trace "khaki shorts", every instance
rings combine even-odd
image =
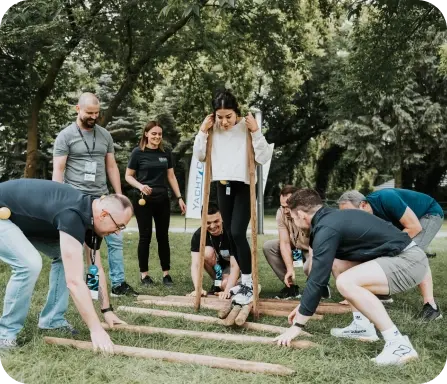
[[[374,260],[378,263],[385,273],[387,277],[391,296],[393,294],[394,294],[403,292],[415,287],[421,283],[426,275],[428,270],[428,259],[423,250],[417,246],[413,246],[394,257],[380,257]]]

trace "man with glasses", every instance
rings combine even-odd
[[[304,231],[298,228],[291,217],[290,211],[287,205],[287,200],[298,188],[287,184],[280,192],[280,203],[281,205],[276,214],[276,220],[278,227],[279,239],[266,241],[263,246],[263,252],[268,262],[277,276],[285,286],[276,297],[279,299],[292,299],[300,297],[298,285],[295,284],[295,274],[294,259],[293,254],[302,254],[305,261],[303,267],[305,275],[308,276],[311,266],[311,255],[309,252],[309,238]],[[329,297],[329,291],[324,291],[324,297]],[[295,262],[296,267],[298,262]]]
[[[53,157],[53,181],[68,183],[85,194],[97,197],[108,194],[106,174],[115,192],[121,195],[121,187],[119,171],[115,160],[113,139],[108,131],[95,123],[99,117],[100,105],[96,96],[90,93],[83,93],[80,97],[76,109],[78,115],[76,121],[71,124],[59,133],[55,141]],[[123,242],[122,235],[113,234],[105,237],[108,251],[109,271],[112,288],[112,296],[122,296],[126,295],[137,296],[138,294],[125,280],[123,254]]]
[[[17,347],[17,336],[23,327],[30,305],[33,292],[42,267],[42,258],[38,251],[42,252],[52,259],[47,300],[39,319],[39,328],[74,332],[72,328],[65,318],[70,293],[79,312],[89,329],[94,348],[107,352],[113,352],[113,345],[109,337],[102,327],[93,305],[91,294],[84,280],[83,255],[83,243],[87,243],[94,250],[100,246],[101,237],[120,233],[126,226],[133,214],[132,205],[128,198],[122,195],[109,195],[99,199],[86,195],[70,186],[45,180],[31,179],[21,179],[0,183],[0,207],[7,207],[11,213],[10,217],[0,220],[0,259],[11,267],[12,275],[6,287],[3,312],[0,322],[0,350]],[[108,296],[106,280],[99,253],[91,252],[87,261],[94,266],[99,281],[97,294],[101,310],[108,325],[123,323],[113,312]]]

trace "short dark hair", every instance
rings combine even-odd
[[[290,209],[297,209],[303,211],[307,213],[313,211],[315,207],[323,205],[323,202],[318,192],[312,189],[306,189],[299,189],[295,192],[292,195],[287,201],[287,204]]]
[[[280,192],[280,196],[285,196],[289,194],[292,194],[299,190],[299,188],[292,185],[287,185],[283,187]]]
[[[234,96],[230,90],[226,89],[222,89],[217,91],[212,101],[213,113],[220,109],[230,109],[235,112],[237,116],[240,116],[241,114],[240,108],[235,96]]]
[[[210,201],[208,205],[208,215],[212,215],[217,213],[221,211],[220,210],[216,202]],[[203,205],[202,207],[201,214],[203,214]]]

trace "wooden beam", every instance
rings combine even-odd
[[[117,325],[111,328],[105,323],[102,323],[103,328],[107,330],[119,331],[122,330],[135,333],[150,334],[164,334],[172,336],[200,338],[202,339],[226,341],[241,343],[253,343],[275,345],[274,338],[270,337],[251,336],[247,335],[224,333],[205,332],[176,329],[162,328],[144,326],[130,325]],[[295,340],[291,342],[291,348],[303,349],[316,346],[318,344],[305,340]]]
[[[240,305],[234,305],[226,318],[224,319],[223,320],[224,325],[228,327],[228,326],[232,326],[235,324],[235,320],[242,308],[242,306]]]
[[[255,362],[243,360],[203,355],[183,353],[170,351],[141,348],[118,345],[114,345],[114,354],[132,357],[138,357],[148,359],[154,359],[172,362],[176,362],[206,366],[246,372],[268,374],[284,376],[288,376],[296,373],[291,369],[282,365],[259,362]],[[44,341],[48,344],[66,346],[70,346],[78,349],[87,350],[93,350],[92,342],[79,341],[75,340],[50,337],[44,337]]]
[[[259,301],[258,268],[257,245],[257,222],[256,199],[256,170],[254,150],[252,141],[252,137],[249,129],[247,129],[247,145],[250,188],[250,201],[251,223],[251,260],[252,270],[253,292],[253,305],[252,309],[254,318],[259,319]],[[262,183],[262,179],[257,181]]]
[[[168,317],[181,318],[189,321],[212,324],[224,325],[223,320],[214,317],[199,315],[185,313],[154,309],[134,307],[121,306],[116,309],[121,312],[149,315],[159,317]],[[246,329],[273,333],[278,335],[286,331],[288,328],[265,324],[249,322],[245,322],[241,327]],[[302,330],[301,334],[308,337],[312,335]]]
[[[210,191],[211,169],[211,161],[212,139],[213,138],[212,129],[209,129],[206,148],[205,170],[204,191],[202,208],[201,225],[201,234],[199,251],[200,259],[198,264],[195,301],[194,306],[197,312],[200,308],[203,279],[203,275],[205,254],[207,227],[207,221],[209,201]]]
[[[252,309],[253,305],[251,302],[250,304],[243,306],[241,310],[237,316],[235,320],[235,324],[239,326],[243,325],[246,321]]]

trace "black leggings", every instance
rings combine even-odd
[[[156,202],[146,201],[144,207],[138,204],[139,196],[134,203],[134,210],[139,230],[138,259],[140,272],[148,272],[149,260],[149,252],[152,235],[152,218],[154,219],[156,230],[156,235],[158,246],[158,251],[161,267],[163,271],[170,271],[170,250],[168,233],[170,221],[170,201],[168,195],[163,199]]]
[[[230,181],[230,195],[225,194],[227,185],[223,185],[217,181],[217,194],[219,207],[222,217],[224,227],[230,238],[232,250],[241,270],[242,274],[251,274],[252,269],[251,260],[251,253],[246,234],[251,215],[250,208],[250,186],[242,182]]]

